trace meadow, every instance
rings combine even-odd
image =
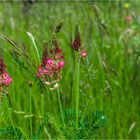
[[[0,6],[0,96],[0,139],[140,139],[140,47],[140,16],[139,1],[112,0],[98,1],[91,0],[85,1],[41,1],[31,3],[20,1],[1,1]],[[7,72],[11,78],[8,84],[4,84],[2,80],[4,71],[3,70]],[[53,69],[48,69],[42,74],[40,70],[53,65]],[[49,74],[46,73],[50,70]]]

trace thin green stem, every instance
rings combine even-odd
[[[44,94],[45,93],[41,94],[41,107],[42,113],[41,111],[43,118],[45,114],[45,108],[44,110],[45,105],[45,101]]]
[[[30,89],[30,126],[31,138],[33,136],[32,133],[33,135],[32,130],[32,115],[31,117],[32,113],[32,100],[31,87]]]
[[[75,64],[76,62],[75,67],[75,88],[76,102],[76,128],[78,128],[78,121],[79,107],[79,76],[80,70],[79,72],[80,66],[80,61],[78,61],[78,54],[76,54],[76,55],[75,59],[76,57]]]
[[[60,93],[59,86],[58,87],[58,91],[57,89],[58,93],[57,91],[58,95],[58,99],[60,110],[61,115],[63,124],[65,128],[65,124],[63,111],[61,101],[60,97]]]
[[[80,121],[82,121],[83,120],[88,107],[89,102],[88,100],[88,103],[87,103],[85,108],[83,112],[83,114]]]
[[[31,40],[35,49],[37,56],[39,64],[40,64],[41,61],[40,60],[39,52],[37,46],[35,42],[35,40],[33,36],[30,32],[27,32],[27,34]]]
[[[8,112],[11,123],[15,133],[15,128],[14,123],[12,119],[12,117],[8,107],[7,98],[6,100],[6,95],[4,95],[6,107],[7,107]]]
[[[47,98],[49,99],[47,101],[48,102],[48,110],[52,113],[54,111],[52,109],[51,103],[53,103],[51,102],[51,99],[50,99],[51,93],[48,87],[46,87],[46,90],[47,91],[46,94],[47,94]],[[45,103],[45,98],[44,98],[44,103]],[[44,97],[46,97],[44,96]],[[44,105],[45,105],[45,104]]]

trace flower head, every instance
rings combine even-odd
[[[126,16],[125,19],[127,23],[131,23],[132,21],[132,16]]]
[[[64,61],[61,61],[57,62],[57,67],[61,69],[62,68],[64,67],[65,62]]]
[[[130,5],[129,3],[125,3],[124,6],[125,9],[129,9]]]
[[[6,67],[4,63],[3,59],[0,58],[0,87],[3,85],[9,86],[12,80],[8,73],[5,71]]]
[[[2,75],[2,79],[0,80],[2,80],[2,84],[5,84],[3,85],[9,86],[12,81],[12,80],[8,73],[6,72],[5,71]]]
[[[72,41],[72,45],[71,45],[73,50],[77,52],[79,52],[79,54],[83,57],[87,57],[87,53],[83,48],[81,44],[81,40],[78,24],[75,28],[75,37],[73,43]]]
[[[83,57],[87,57],[87,52],[84,50],[80,50],[80,55]]]
[[[72,46],[72,48],[76,51],[78,51],[81,45],[80,33],[78,32],[77,32],[73,43]]]
[[[3,59],[0,59],[0,101],[2,97],[2,96],[7,93],[7,90],[9,86],[12,81],[12,80],[8,73],[5,71],[6,67],[4,63]]]
[[[58,79],[62,79],[59,77],[61,76],[61,72],[65,64],[63,57],[62,50],[60,49],[58,44],[56,40],[54,40],[54,47],[50,50],[48,52],[48,49],[43,49],[42,57],[42,61],[39,67],[38,66],[38,70],[36,74],[37,78],[41,78],[45,83],[53,83],[50,81],[58,81]],[[46,81],[48,77],[49,81]]]
[[[81,39],[79,30],[79,26],[77,24],[75,27],[75,37],[73,42],[72,43],[72,49],[76,51],[78,51],[80,49],[81,45]]]

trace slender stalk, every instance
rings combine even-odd
[[[58,95],[58,99],[60,110],[61,115],[63,124],[65,128],[65,123],[64,118],[62,106],[60,96],[60,94],[59,85],[57,89],[58,93],[57,91]]]
[[[6,96],[7,95],[4,95],[6,107],[7,107],[8,112],[11,123],[14,130],[15,133],[15,131],[14,122],[13,122],[11,114],[9,110],[7,101]]]
[[[53,110],[52,110],[52,103],[51,100],[52,98],[50,97],[51,96],[51,93],[48,87],[46,87],[46,94],[47,94],[47,103],[49,104],[47,106],[48,106],[48,110],[49,110],[49,112],[53,113]],[[45,98],[44,98],[44,104],[46,106],[46,104],[45,104]],[[44,97],[46,97],[44,96]],[[50,98],[51,98],[51,99]]]
[[[79,76],[80,70],[79,72],[80,66],[80,61],[78,61],[78,54],[76,54],[76,55],[75,59],[76,57],[75,64],[76,62],[75,67],[75,88],[76,102],[76,128],[78,128],[78,121],[79,107]]]
[[[89,101],[88,102],[86,105],[85,110],[84,108],[83,114],[80,121],[82,121],[84,117],[88,107]]]
[[[48,137],[48,140],[51,140],[51,136],[48,131],[46,127],[44,127],[44,130]]]
[[[31,87],[30,89],[30,126],[31,138],[33,136],[32,133],[32,115],[31,117],[32,111],[32,100]]]
[[[44,117],[45,111],[44,106],[45,108],[45,101],[44,94],[45,93],[41,94],[41,108],[42,112],[41,112],[43,117]]]
[[[39,65],[41,61],[40,60],[39,52],[37,46],[35,42],[35,40],[33,36],[30,32],[27,32],[27,34],[31,40],[35,49],[38,59]]]

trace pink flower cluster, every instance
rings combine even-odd
[[[0,59],[0,86],[6,85],[4,86],[9,86],[12,81],[11,77],[9,75],[5,70],[6,67],[3,61],[3,59]]]
[[[43,53],[42,62],[40,66],[38,67],[38,71],[36,75],[39,78],[40,77],[44,80],[46,76],[53,79],[57,79],[60,73],[64,66],[65,62],[64,62],[62,53],[61,49],[60,49],[57,47],[53,48],[51,51],[50,49],[50,53],[48,56],[48,53],[44,52]],[[44,54],[47,54],[45,57]]]
[[[0,86],[1,84],[4,85],[9,86],[12,81],[12,80],[8,73],[6,72],[2,73],[2,74],[0,78]]]

